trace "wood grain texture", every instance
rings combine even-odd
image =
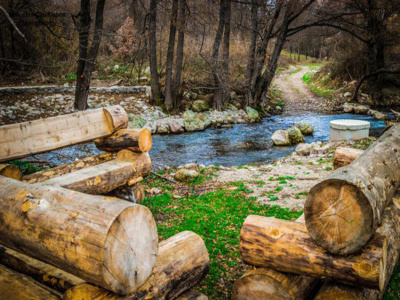
[[[120,105],[78,112],[72,114],[64,115],[15,124],[0,126],[0,161],[6,161],[48,151],[89,141],[110,135],[119,129],[126,128],[128,123],[128,115]]]
[[[400,236],[400,210],[391,204],[386,210],[384,220],[374,236],[362,250],[350,255],[344,256],[333,255],[315,243],[308,233],[304,224],[283,220],[252,215],[247,217],[242,228],[240,238],[240,249],[243,261],[251,265],[269,268],[284,272],[317,277],[331,278],[341,282],[376,289],[383,291],[388,283],[399,254],[398,240]]]
[[[2,164],[0,164],[0,175],[18,180],[21,180],[22,178],[22,173],[18,167],[14,165]]]
[[[304,209],[307,229],[313,239],[317,243],[330,252],[336,254],[347,254],[355,252],[360,249],[366,244],[382,221],[384,211],[386,207],[392,200],[394,194],[400,183],[400,126],[394,126],[386,132],[360,156],[349,165],[338,169],[325,179],[313,187],[310,191]]]
[[[44,300],[42,299],[51,300],[59,300],[63,298],[60,295],[48,288],[35,281],[29,277],[16,272],[9,269],[4,266],[0,265],[0,299],[7,300]]]
[[[364,152],[364,150],[357,149],[344,147],[340,147],[335,150],[334,157],[333,167],[336,169],[350,164]]]
[[[209,268],[209,259],[208,252],[203,241],[200,236],[192,232],[186,231],[177,234],[166,240],[160,243],[157,261],[150,278],[137,290],[132,294],[122,297],[108,291],[89,284],[81,284],[69,290],[65,293],[65,300],[71,300],[93,299],[104,300],[119,300],[170,299],[174,299],[200,282],[208,272]]]
[[[323,285],[314,299],[315,300],[379,300],[383,298],[383,294],[376,290],[354,287],[336,283],[329,281]]]
[[[152,137],[150,131],[146,129],[120,129],[110,136],[95,140],[95,144],[98,149],[104,151],[112,152],[116,152],[125,149],[130,150],[134,152],[150,152],[152,145]]]
[[[265,299],[298,300],[307,299],[318,285],[319,279],[307,276],[302,276],[282,273],[271,269],[263,268],[250,269],[240,278],[233,284],[231,300],[254,300]]]
[[[177,297],[176,300],[208,300],[208,297],[205,295],[199,292],[194,290],[189,290],[191,291],[186,292],[183,294]]]
[[[43,284],[53,289],[63,293],[68,289],[84,282],[83,280],[73,275],[62,270],[25,255],[9,248],[0,245],[0,263],[10,269],[19,273],[26,275]]]
[[[158,246],[158,236],[155,222],[151,213],[146,207],[110,197],[88,195],[70,190],[37,184],[28,184],[0,176],[0,241],[3,245],[57,267],[74,275],[120,294],[126,294],[135,290],[147,280],[156,261]]]

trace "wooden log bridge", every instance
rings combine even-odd
[[[72,114],[64,115],[15,124],[0,126],[0,162],[15,159],[60,148],[93,140],[111,135],[119,129],[127,128],[128,122],[128,116],[125,110],[120,105],[78,112]]]
[[[356,253],[345,256],[340,256],[331,254],[316,244],[310,237],[304,224],[283,220],[252,215],[247,217],[242,228],[240,236],[240,249],[243,261],[251,265],[274,269],[278,271],[302,275],[329,278],[348,284],[353,284],[383,291],[389,280],[399,255],[398,239],[400,238],[400,210],[394,205],[390,205],[386,210],[382,225],[364,248]]]
[[[155,222],[151,213],[146,207],[110,197],[89,195],[62,188],[47,186],[40,184],[28,184],[5,177],[0,176],[0,243],[15,250],[48,263],[88,281],[120,294],[127,294],[133,292],[147,280],[151,273],[157,257],[158,245],[158,236]]]
[[[189,231],[185,231],[177,234],[166,240],[160,243],[158,257],[151,276],[137,291],[125,296],[119,296],[106,290],[100,288],[86,283],[78,285],[66,291],[65,296],[65,300],[97,299],[106,300],[129,300],[162,299],[174,299],[200,282],[208,272],[209,268],[209,257],[207,249],[201,237],[194,233]],[[182,299],[204,299],[204,295],[198,295],[194,298],[187,298],[183,297]]]
[[[374,233],[381,222],[385,208],[392,200],[394,194],[400,183],[400,124],[386,131],[380,138],[349,165],[338,169],[325,179],[313,187],[310,191],[304,209],[307,230],[315,242],[330,252],[336,254],[349,254],[361,249],[368,241]]]

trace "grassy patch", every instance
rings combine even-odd
[[[335,92],[335,90],[325,86],[318,82],[313,80],[313,74],[312,72],[308,72],[303,75],[302,79],[305,84],[316,94],[324,98],[329,99],[333,99]]]
[[[23,175],[27,175],[43,170],[34,164],[29,162],[26,162],[22,160],[13,160],[15,161],[11,161],[10,164],[17,166],[21,171]]]
[[[244,184],[238,182],[238,189],[233,191],[220,190],[199,196],[189,196],[184,198],[174,199],[169,193],[145,199],[143,204],[150,208],[156,218],[160,240],[167,238],[182,231],[189,230],[199,234],[204,240],[210,255],[210,272],[200,286],[199,290],[207,295],[212,299],[229,299],[232,286],[235,280],[243,274],[246,268],[241,259],[239,249],[239,240],[240,232],[244,219],[251,214],[267,216],[272,216],[283,219],[295,219],[300,216],[301,212],[293,211],[276,206],[267,206],[259,204],[254,197],[247,197],[246,192],[239,189]]]

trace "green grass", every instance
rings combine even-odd
[[[272,216],[283,219],[295,219],[300,216],[301,212],[293,211],[276,206],[259,205],[255,197],[248,197],[243,182],[237,182],[238,189],[233,191],[220,190],[199,196],[192,196],[176,199],[167,193],[158,196],[145,199],[143,204],[150,208],[156,219],[160,240],[163,240],[182,231],[188,230],[199,234],[204,240],[210,256],[210,269],[209,273],[200,285],[198,289],[212,299],[229,299],[232,286],[235,280],[239,278],[245,271],[245,266],[240,258],[239,243],[240,230],[244,220],[247,216],[253,214],[267,216]]]
[[[23,175],[27,175],[43,170],[35,165],[35,164],[21,160],[13,160],[15,161],[11,161],[10,164],[17,166],[21,171]]]
[[[316,94],[324,98],[328,99],[332,99],[334,96],[335,91],[334,90],[324,86],[323,85],[313,81],[312,72],[308,72],[303,75],[302,79],[305,84]]]

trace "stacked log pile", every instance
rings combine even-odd
[[[321,181],[310,190],[304,211],[304,222],[296,222],[251,215],[246,218],[240,234],[240,248],[243,261],[256,268],[246,272],[235,284],[232,293],[232,299],[259,299],[263,298],[286,299],[381,299],[386,288],[399,257],[400,249],[400,209],[395,195],[400,183],[400,126],[394,126],[365,151],[345,148],[338,149],[335,154],[334,163],[336,170],[327,178]],[[318,291],[305,288],[313,285],[315,279],[327,280]]]

